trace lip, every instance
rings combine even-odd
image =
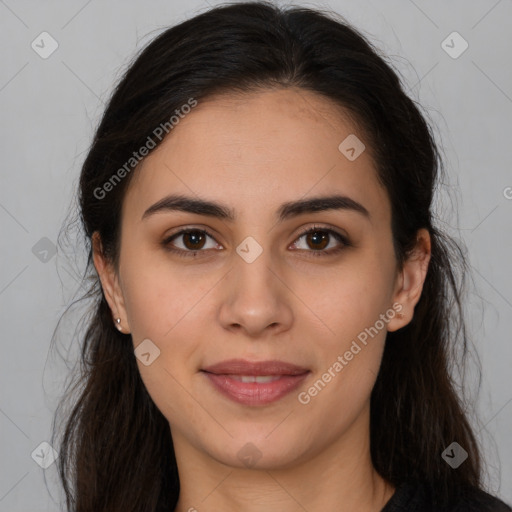
[[[289,363],[277,360],[273,360],[253,362],[242,359],[231,359],[203,368],[203,371],[215,374],[232,375],[247,375],[252,376],[275,375],[299,375],[310,371],[306,368]]]
[[[225,396],[238,403],[252,406],[265,405],[277,401],[290,393],[299,386],[310,373],[308,369],[278,360],[268,361],[252,362],[240,359],[231,359],[205,368],[201,370],[215,389]],[[236,379],[242,376],[277,376],[277,380],[262,383],[254,382],[244,382]]]

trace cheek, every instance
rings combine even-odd
[[[191,280],[169,271],[164,271],[155,266],[144,266],[140,264],[131,268],[135,271],[129,273],[130,267],[126,264],[125,271],[124,288],[126,309],[130,324],[131,333],[135,350],[144,341],[149,339],[153,345],[149,345],[151,351],[158,354],[150,364],[146,365],[138,358],[136,360],[142,380],[149,394],[157,407],[169,421],[180,423],[184,417],[191,422],[201,420],[200,413],[187,391],[190,377],[196,370],[198,349],[204,336],[204,304],[200,299],[207,293],[203,286],[191,286]]]
[[[327,410],[343,408],[347,413],[349,418],[355,416],[368,400],[379,370],[387,332],[387,324],[394,316],[394,311],[389,309],[393,281],[390,277],[393,261],[368,251],[344,267],[340,267],[324,284],[324,294],[319,294],[319,287],[311,298],[315,311],[329,329],[323,338],[321,360],[317,370],[321,381],[314,388],[305,392],[317,393],[323,397],[316,402],[319,407],[322,402]],[[339,422],[345,422],[346,418],[339,418]],[[337,428],[341,426],[336,419]]]
[[[317,287],[311,298],[312,309],[321,317],[339,339],[346,341],[355,337],[366,328],[373,326],[381,314],[385,314],[389,308],[393,289],[393,280],[391,276],[391,265],[381,259],[369,258],[359,258],[345,268],[341,267],[325,281],[323,289]]]
[[[202,345],[205,341],[205,319],[211,315],[211,292],[219,278],[215,276],[194,277],[192,272],[176,271],[167,266],[163,269],[161,265],[142,264],[143,258],[138,258],[138,264],[131,266],[127,264],[125,268],[125,277],[123,281],[126,308],[135,350],[145,340],[149,339],[159,350],[158,357],[148,367],[137,361],[141,375],[151,395],[158,401],[158,397],[165,401],[170,395],[179,398],[184,389],[178,384],[187,382],[196,371]]]
[[[197,310],[201,309],[201,299],[215,284],[213,277],[195,277],[189,272],[184,271],[177,266],[157,264],[149,259],[145,262],[142,256],[134,262],[127,261],[124,269],[123,290],[128,318],[134,340],[152,336],[161,340],[169,338],[171,334],[182,322],[189,323],[190,317],[195,315]]]

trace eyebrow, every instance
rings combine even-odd
[[[236,218],[234,210],[222,204],[212,201],[198,199],[181,195],[168,195],[149,207],[142,216],[141,221],[157,213],[173,211],[181,211],[220,219],[234,222]],[[293,218],[306,213],[312,213],[331,210],[345,210],[357,212],[370,221],[371,215],[363,205],[347,196],[339,195],[331,195],[329,196],[323,196],[283,203],[277,211],[277,215],[279,222]]]

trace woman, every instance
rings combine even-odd
[[[119,83],[107,107],[82,169],[79,192],[81,217],[90,248],[88,267],[95,279],[88,297],[96,300],[84,339],[80,394],[66,423],[60,449],[59,468],[70,511],[350,510],[355,511],[512,510],[482,490],[480,450],[448,370],[452,345],[466,347],[458,271],[466,268],[460,247],[433,224],[432,201],[441,164],[431,131],[416,105],[406,96],[395,73],[359,33],[339,19],[304,8],[282,10],[269,3],[257,2],[219,6],[165,31],[143,50]]]

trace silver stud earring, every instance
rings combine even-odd
[[[116,326],[119,331],[122,331],[122,328],[120,324],[122,319],[118,318],[116,320],[117,325]]]

